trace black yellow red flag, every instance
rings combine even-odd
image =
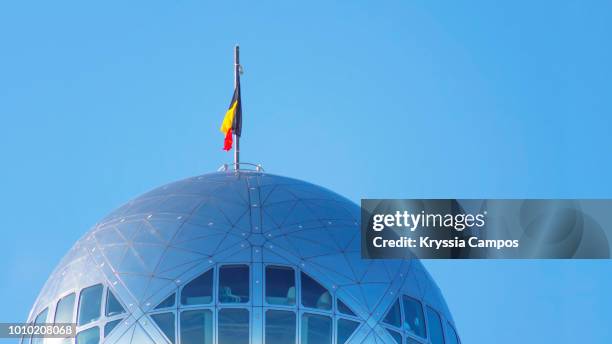
[[[238,78],[234,92],[233,96],[228,109],[223,120],[220,130],[225,136],[224,143],[224,150],[228,151],[231,150],[233,143],[233,139],[232,135],[241,136],[242,120],[241,95],[240,90],[240,83]]]

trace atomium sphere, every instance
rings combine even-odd
[[[190,178],[163,186],[134,199],[99,222],[74,245],[48,279],[30,312],[28,321],[34,323],[77,323],[75,339],[45,339],[43,343],[71,343],[86,344],[109,343],[255,344],[434,343],[459,343],[451,315],[438,287],[418,260],[365,260],[360,257],[360,210],[354,203],[330,191],[306,182],[256,171],[241,170],[218,172]],[[42,343],[41,339],[33,338],[32,343]]]

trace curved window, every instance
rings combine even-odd
[[[185,311],[180,314],[180,330],[181,336],[180,340],[181,344],[213,344],[212,328],[213,318],[211,310],[195,310],[193,311]]]
[[[328,290],[316,281],[309,276],[302,272],[301,275],[301,283],[302,305],[307,307],[326,310],[330,310],[332,305],[332,299],[331,295]]]
[[[426,328],[422,305],[419,301],[408,296],[404,296],[403,299],[404,323],[404,328],[408,333],[416,335],[423,338],[426,338]]]
[[[331,344],[332,340],[332,319],[326,316],[307,313],[302,314],[301,333],[301,344]]]
[[[104,326],[104,337],[107,337],[110,333],[123,319],[118,319],[113,321],[107,322]]]
[[[76,344],[98,344],[99,342],[100,334],[99,327],[96,326],[80,332],[76,335]]]
[[[34,323],[37,324],[42,324],[46,322],[48,313],[48,308],[45,308],[44,310],[39,313],[39,314],[35,319]],[[42,344],[44,340],[44,338],[32,338],[31,343],[34,344]]]
[[[181,304],[186,305],[208,304],[212,302],[213,274],[213,270],[211,269],[193,280],[187,284],[186,284],[181,293]]]
[[[441,320],[439,315],[436,311],[429,307],[427,307],[427,318],[431,340],[431,344],[444,344],[444,338]]]
[[[352,310],[343,302],[339,299],[337,299],[337,308],[339,312],[344,314],[352,316],[356,316]]]
[[[175,295],[173,292],[173,294],[169,296],[165,299],[159,304],[154,308],[156,309],[161,309],[170,307],[174,306],[175,302]]]
[[[266,312],[265,323],[265,343],[270,344],[295,344],[296,340],[296,316],[294,312],[290,311],[273,310],[269,310]]]
[[[218,344],[249,344],[249,330],[250,332],[249,311],[246,309],[240,309],[229,308],[225,309],[221,309],[218,314]]]
[[[71,293],[58,301],[56,307],[54,321],[56,323],[72,323],[73,321],[74,305],[76,296],[75,293]]]
[[[338,319],[337,324],[337,344],[344,344],[351,336],[358,327],[360,323],[345,319]]]
[[[83,325],[97,320],[100,318],[102,297],[103,287],[101,284],[99,284],[83,289],[80,294],[79,300],[78,321],[78,326]]]
[[[174,313],[167,313],[152,314],[151,317],[160,329],[169,340],[173,343],[175,342],[175,320]]]
[[[105,314],[106,312],[106,316],[111,316],[120,314],[125,313],[125,310],[121,304],[115,296],[109,289],[107,294],[106,309]]]
[[[403,342],[402,335],[399,333],[395,331],[388,329],[387,330],[388,332],[397,344],[403,344]]]
[[[401,314],[399,300],[397,299],[389,310],[383,321],[385,323],[389,325],[397,327],[401,327]]]
[[[295,274],[292,268],[277,266],[266,266],[266,301],[268,304],[279,305],[285,305],[290,306],[295,305],[296,294],[295,281]]]
[[[249,302],[249,294],[250,285],[249,266],[245,265],[228,265],[226,266],[222,266],[219,271],[219,301],[222,303],[245,303]]]
[[[448,344],[460,344],[460,342],[456,332],[454,328],[448,322],[448,327],[449,331],[448,332],[449,336],[448,340]]]

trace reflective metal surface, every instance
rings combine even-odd
[[[350,336],[347,343],[394,343],[398,335],[416,342],[428,342],[408,335],[409,322],[395,329],[381,322],[400,296],[408,295],[440,313],[446,333],[454,322],[437,286],[418,260],[362,260],[360,256],[359,223],[359,208],[348,200],[326,189],[298,180],[267,174],[260,171],[222,171],[179,181],[156,189],[137,198],[116,210],[97,224],[77,242],[50,276],[31,311],[28,320],[32,321],[43,309],[48,308],[50,316],[46,321],[52,322],[57,302],[66,295],[76,292],[75,314],[81,290],[101,283],[105,288],[100,319],[79,327],[78,332],[99,326],[102,343],[157,343],[180,342],[180,315],[183,310],[203,309],[212,310],[213,342],[218,340],[219,310],[228,307],[216,296],[211,304],[201,307],[180,305],[180,289],[207,270],[213,269],[216,295],[220,267],[232,264],[248,267],[250,296],[232,296],[241,305],[232,307],[248,310],[250,322],[250,343],[264,343],[266,311],[287,310],[268,314],[270,324],[296,321],[296,342],[307,341],[298,333],[305,328],[305,319],[320,315],[333,319],[334,344],[338,335]],[[298,289],[293,291],[298,302],[279,299],[284,305],[275,304],[265,297],[266,268],[270,265],[287,267],[295,273]],[[302,272],[329,291],[326,307],[309,308],[300,302],[302,294],[300,278]],[[107,291],[111,292],[125,309],[123,314],[106,316]],[[348,334],[337,333],[339,318],[360,323],[355,329],[348,324]],[[164,312],[154,309],[160,304],[169,306]],[[177,294],[175,303],[169,296]],[[274,279],[283,277],[281,270]],[[157,318],[150,315],[167,313]]]

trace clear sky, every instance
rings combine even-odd
[[[72,244],[103,215],[139,194],[166,182],[214,170],[232,157],[221,151],[223,136],[218,129],[232,92],[232,46],[239,42],[242,48],[244,120],[242,145],[244,161],[262,163],[268,172],[296,177],[329,187],[357,202],[361,198],[471,197],[484,198],[610,198],[612,194],[612,82],[612,3],[608,1],[472,1],[468,3],[441,1],[256,1],[218,1],[213,5],[183,1],[71,1],[7,1],[0,3],[0,232],[0,322],[24,320],[47,276]],[[612,343],[612,261],[427,261],[427,265],[446,296],[465,344],[508,343]]]

